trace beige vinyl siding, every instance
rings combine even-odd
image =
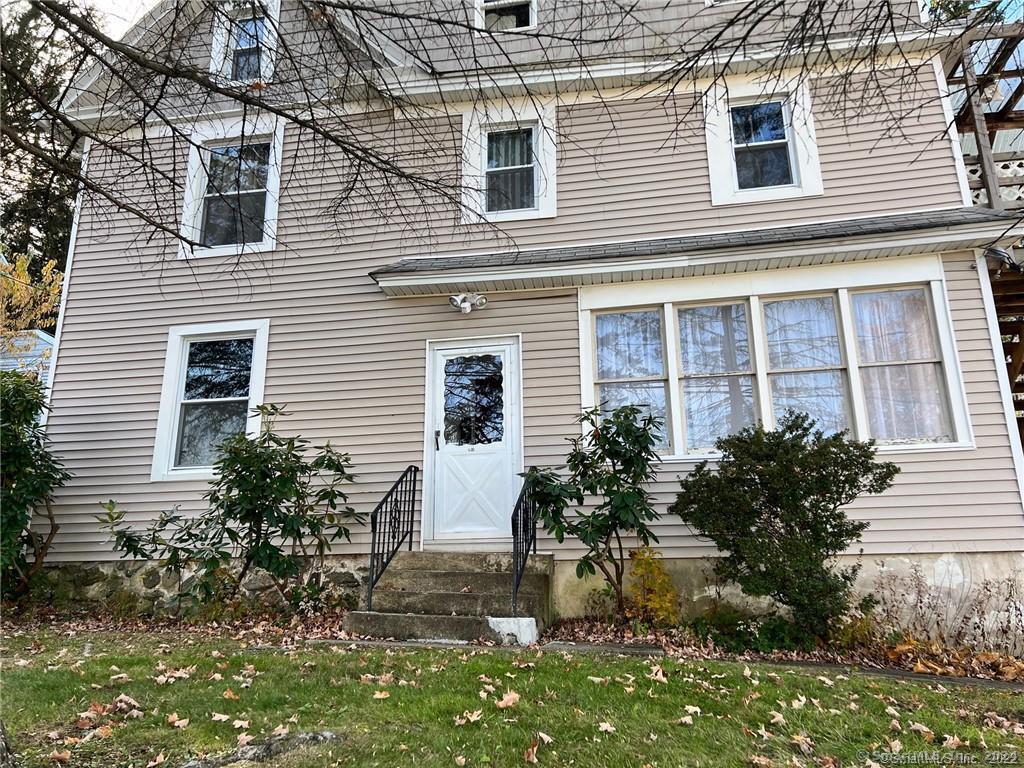
[[[280,428],[351,452],[359,479],[351,503],[366,513],[407,463],[422,464],[425,344],[430,339],[522,333],[526,464],[554,464],[564,452],[580,402],[576,294],[571,290],[489,296],[489,306],[466,317],[451,311],[445,298],[386,299],[367,273],[399,256],[493,249],[514,240],[523,247],[787,224],[960,204],[950,147],[927,132],[943,126],[938,105],[925,100],[911,140],[881,139],[869,119],[849,129],[824,117],[818,126],[826,194],[817,199],[711,209],[703,135],[672,144],[675,113],[656,99],[615,102],[614,135],[595,125],[599,110],[591,105],[560,108],[559,216],[553,220],[507,223],[507,241],[485,228],[453,226],[454,211],[438,211],[425,200],[417,210],[424,226],[352,204],[342,221],[330,209],[346,178],[338,153],[302,142],[300,131],[286,130],[277,251],[231,259],[177,260],[177,243],[164,236],[151,237],[136,221],[96,201],[83,207],[70,280],[48,430],[74,478],[56,497],[60,528],[54,560],[115,559],[94,518],[103,500],[117,499],[133,522],[144,523],[174,505],[198,514],[203,483],[149,481],[168,326],[256,317],[271,320],[265,400],[289,407]],[[992,354],[975,273],[958,260],[952,267],[950,288],[979,450],[911,458],[891,498],[861,505],[864,515],[880,522],[867,541],[870,552],[933,547],[948,538],[959,548],[1005,548],[1021,531],[1005,425],[1001,420]],[[438,121],[436,132],[413,134],[379,114],[382,140],[411,157],[426,157],[446,173],[457,173],[458,121]],[[181,198],[169,188],[154,196],[140,176],[105,164],[99,151],[90,158],[90,174],[117,176],[166,221],[178,220]],[[662,548],[669,557],[707,553],[708,548],[668,521],[662,524]],[[168,167],[184,173],[184,146],[167,139],[153,151]],[[366,531],[359,528],[343,551],[365,551]],[[660,491],[667,502],[676,469],[667,467]]]

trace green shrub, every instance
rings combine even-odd
[[[113,500],[104,505],[106,513],[97,519],[114,534],[114,548],[131,557],[162,559],[169,568],[196,570],[196,577],[189,591],[203,601],[235,597],[244,579],[255,569],[266,573],[284,598],[295,605],[318,593],[317,584],[307,584],[303,577],[311,572],[310,563],[321,563],[334,541],[350,538],[348,523],[363,523],[364,517],[345,504],[347,497],[342,488],[353,480],[350,458],[326,444],[311,453],[306,439],[278,435],[273,428],[273,420],[284,412],[278,406],[266,405],[256,408],[263,418],[263,427],[259,436],[236,435],[221,443],[213,481],[204,497],[210,505],[206,514],[185,518],[176,508],[164,514],[144,532],[137,532],[124,522],[124,514]],[[235,557],[241,562],[236,574],[229,567]]]
[[[49,441],[38,420],[46,407],[43,388],[36,375],[17,371],[0,371],[0,456],[2,460],[0,490],[0,576],[3,596],[17,598],[27,594],[33,578],[41,570],[58,529],[51,505],[53,491],[63,485],[71,476],[51,452]],[[48,524],[45,534],[29,527],[41,506]]]
[[[757,615],[737,608],[727,603],[716,603],[713,607],[687,624],[691,631],[700,639],[712,641],[718,648],[735,653],[754,651],[765,653],[777,650],[811,650],[814,644],[813,639],[791,620],[776,613]]]
[[[532,490],[544,527],[561,543],[567,534],[576,538],[587,548],[575,567],[578,579],[601,572],[613,595],[616,613],[621,619],[625,614],[624,577],[627,553],[622,539],[630,537],[644,547],[657,539],[648,524],[660,517],[646,488],[656,477],[654,465],[659,459],[655,448],[660,438],[661,421],[635,406],[624,406],[603,415],[598,407],[584,412],[577,420],[586,426],[586,436],[570,439],[571,449],[565,462],[570,475],[565,480],[555,471],[532,468],[524,475]],[[582,509],[585,497],[596,497],[600,502],[591,509]],[[570,505],[575,505],[574,515],[566,514]]]
[[[766,430],[760,424],[719,440],[715,445],[721,456],[715,469],[703,461],[681,483],[681,491],[670,509],[701,535],[711,539],[722,553],[713,566],[718,576],[737,583],[749,595],[771,597],[790,609],[795,625],[813,637],[827,638],[831,622],[846,612],[859,565],[838,568],[833,559],[860,538],[868,523],[850,520],[842,508],[864,493],[881,493],[890,486],[899,469],[894,463],[876,462],[874,444],[849,439],[845,433],[824,435],[806,414],[786,413],[775,430]]]

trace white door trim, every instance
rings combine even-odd
[[[435,540],[434,535],[434,503],[436,476],[436,451],[434,445],[434,414],[435,380],[433,362],[435,350],[470,349],[505,343],[511,346],[511,360],[514,364],[514,371],[510,380],[515,397],[512,417],[509,424],[512,434],[511,448],[514,472],[518,475],[524,471],[523,440],[523,396],[522,333],[429,339],[425,343],[425,373],[423,431],[422,515],[419,548],[424,549],[435,545],[453,549],[479,548],[504,549],[511,540],[506,538],[482,540]],[[511,507],[508,511],[510,518],[512,511]]]

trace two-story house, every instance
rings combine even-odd
[[[826,71],[765,70],[740,54],[726,77],[681,88],[660,81],[636,47],[565,85],[575,61],[533,56],[527,42],[517,71],[497,59],[484,87],[439,45],[431,87],[415,91],[433,116],[430,132],[393,110],[352,103],[360,129],[448,167],[461,184],[462,206],[419,206],[420,231],[377,214],[354,220],[342,238],[327,211],[352,178],[337,148],[311,145],[302,127],[219,99],[186,126],[192,145],[164,132],[151,140],[153,163],[185,177],[183,195],[160,201],[199,248],[147,234],[146,224],[97,200],[79,207],[53,364],[49,435],[74,477],[55,499],[60,531],[51,561],[108,565],[119,558],[95,518],[99,501],[114,498],[140,526],[174,505],[198,516],[219,439],[260,426],[249,409],[262,402],[287,406],[278,428],[350,451],[358,478],[350,501],[369,513],[410,465],[418,468],[407,547],[428,552],[416,567],[433,572],[497,568],[503,607],[512,586],[503,554],[524,543],[511,527],[525,467],[560,465],[581,409],[639,403],[665,420],[657,498],[667,507],[680,476],[713,453],[716,438],[758,421],[770,424],[788,408],[809,412],[824,428],[878,441],[880,455],[903,468],[892,490],[854,503],[851,514],[871,523],[863,539],[866,574],[919,562],[932,579],[957,585],[1024,566],[1024,461],[1000,369],[1003,365],[985,249],[1010,247],[1024,231],[1010,215],[973,205],[941,63],[926,43],[909,47],[891,65],[840,79]],[[260,16],[197,19],[198,47],[230,81],[275,77],[270,30],[288,36],[289,0]],[[692,599],[700,592],[702,560],[715,550],[667,514],[656,526],[660,551]],[[540,573],[549,569],[556,612],[577,615],[594,583],[576,580],[573,541],[557,544],[539,531]],[[507,33],[543,28],[566,3],[466,0],[469,17]],[[368,525],[334,550],[340,561],[364,569],[373,545]],[[713,21],[731,5],[694,0],[662,14]],[[449,578],[439,613],[461,612],[471,598]],[[379,611],[401,613],[411,605],[383,588],[373,596]],[[851,110],[848,91],[869,79],[877,101]],[[135,36],[157,27],[165,2],[139,23]],[[103,174],[102,147],[91,147],[87,168]],[[401,70],[411,93],[421,73],[413,63]],[[900,103],[900,130],[893,130],[886,100]],[[215,193],[225,178],[237,180],[230,197]],[[466,612],[501,613],[486,600]]]

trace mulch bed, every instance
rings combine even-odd
[[[888,669],[939,676],[995,680],[1024,683],[1024,659],[996,652],[945,648],[935,643],[906,641],[894,646],[883,645],[865,646],[849,649],[820,648],[810,652],[799,651],[749,652],[737,654],[716,647],[713,642],[702,642],[686,629],[653,630],[638,634],[629,627],[591,619],[571,619],[558,622],[545,632],[543,641],[660,645],[667,655],[680,658],[776,662],[806,662],[855,666],[868,669]]]

